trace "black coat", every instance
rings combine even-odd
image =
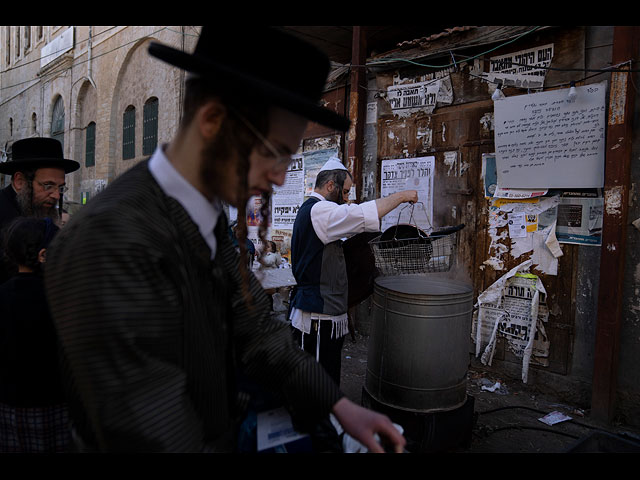
[[[0,286],[0,402],[17,407],[42,407],[62,404],[64,399],[60,375],[57,342],[55,332],[46,301],[43,279],[36,273],[19,273]]]
[[[4,256],[3,245],[3,237],[4,229],[12,220],[21,215],[16,193],[11,184],[0,191],[0,284],[2,284],[17,272],[16,267],[6,260]]]
[[[1,228],[12,220],[20,215],[20,211],[15,190],[13,189],[12,185],[9,185],[0,191],[0,228]]]
[[[236,368],[278,396],[289,410],[296,425],[312,428],[344,394],[311,356],[294,346],[289,324],[271,318],[268,298],[254,275],[250,273],[250,292],[256,304],[248,309],[243,297],[237,254],[229,236],[227,219],[224,213],[215,229],[218,247],[215,259],[210,260],[210,249],[182,205],[164,193],[150,173],[145,161],[126,172],[84,207],[58,234],[48,251],[45,278],[49,302],[62,346],[70,380],[70,411],[81,437],[101,451],[197,451],[233,447],[226,440],[234,429],[236,397]]]

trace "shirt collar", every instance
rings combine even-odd
[[[220,215],[222,208],[220,201],[216,199],[211,202],[181,175],[170,162],[164,153],[163,147],[158,146],[151,158],[148,165],[149,170],[162,189],[167,195],[176,199],[185,209],[191,218],[198,226],[203,237],[207,238],[211,235]]]
[[[314,191],[312,191],[309,195],[309,197],[313,197],[317,198],[321,200],[326,200],[326,198],[320,194]]]

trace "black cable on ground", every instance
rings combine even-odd
[[[491,433],[494,433],[498,431],[505,430],[513,429],[522,430],[533,430],[546,432],[568,437],[574,439],[578,439],[582,438],[571,434],[542,427],[526,426],[507,426],[505,427],[501,427],[491,430]]]

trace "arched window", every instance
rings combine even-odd
[[[96,126],[95,122],[90,122],[86,128],[85,143],[85,166],[90,167],[95,166],[95,140]]]
[[[126,108],[126,109],[123,115],[123,132],[122,155],[123,160],[130,159],[135,157],[135,107],[131,105]]]
[[[58,97],[54,105],[52,114],[51,133],[51,137],[59,140],[62,146],[64,152],[64,132],[65,118],[64,107],[62,97]]]
[[[157,145],[158,135],[158,100],[155,96],[145,102],[143,114],[143,155],[152,155]]]

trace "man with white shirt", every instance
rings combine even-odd
[[[346,130],[348,121],[318,104],[330,66],[326,56],[304,42],[276,30],[253,26],[248,30],[203,27],[194,53],[188,53],[153,42],[149,53],[188,72],[183,117],[174,140],[158,148],[150,160],[139,163],[117,178],[70,220],[48,251],[46,277],[48,299],[60,340],[76,448],[83,452],[227,452],[236,450],[238,426],[243,413],[238,379],[247,377],[283,402],[299,431],[311,431],[332,412],[350,435],[374,452],[383,450],[374,435],[386,438],[396,451],[402,451],[405,441],[387,417],[350,402],[312,357],[296,348],[287,325],[271,319],[268,297],[235,248],[220,202],[227,202],[242,211],[251,195],[269,195],[273,184],[281,185],[309,120],[340,130]],[[238,244],[242,250],[244,243],[241,232]]]
[[[347,204],[346,200],[352,185],[352,176],[337,157],[331,157],[319,171],[313,192],[300,208],[294,223],[291,248],[292,254],[292,270],[297,283],[292,293],[290,318],[297,343],[304,350],[312,354],[338,384],[340,380],[341,352],[345,336],[348,332],[348,286],[346,265],[342,248],[342,241],[359,233],[379,231],[381,218],[403,202],[417,202],[417,194],[415,190],[402,191],[383,198],[358,204]]]

